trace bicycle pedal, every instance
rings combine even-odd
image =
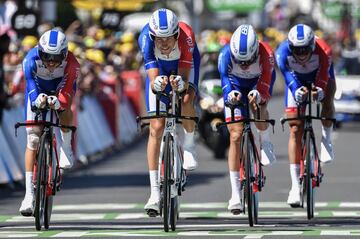
[[[152,209],[147,209],[149,210],[146,210],[148,216],[151,217],[155,217],[159,215],[159,214],[156,210]]]

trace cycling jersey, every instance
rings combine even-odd
[[[169,76],[172,74],[177,74],[179,68],[187,68],[191,69],[189,80],[189,86],[193,88],[197,93],[199,76],[200,58],[200,54],[195,40],[195,36],[190,26],[183,22],[179,22],[179,36],[176,43],[169,56],[161,54],[160,50],[155,47],[154,41],[150,38],[149,31],[149,26],[147,23],[142,30],[138,39],[138,44],[144,59],[144,64],[145,70],[158,67],[160,75],[165,75]],[[150,81],[147,75],[146,80],[146,103],[148,112],[156,112],[156,98],[150,87]],[[165,99],[161,99],[162,104],[160,106],[162,111],[165,110],[165,106],[169,101]],[[168,92],[172,89],[169,83],[164,92]]]
[[[40,93],[44,93],[48,95],[56,95],[60,101],[61,107],[64,109],[69,107],[69,99],[75,94],[76,88],[76,82],[80,73],[80,66],[74,55],[69,51],[66,58],[53,72],[49,71],[39,57],[37,46],[28,52],[23,61],[23,70],[27,84],[26,83],[25,96],[25,120],[33,120],[34,113],[30,110],[34,104],[37,97]]]
[[[310,58],[306,63],[300,64],[296,60],[291,54],[289,49],[287,40],[280,45],[276,52],[276,61],[284,77],[286,85],[285,88],[285,106],[288,108],[287,111],[292,110],[297,107],[296,103],[294,99],[295,91],[307,82],[310,82],[321,88],[325,91],[329,79],[335,79],[333,66],[331,60],[331,48],[321,39],[315,37],[315,49]]]
[[[228,94],[233,90],[237,90],[241,92],[241,100],[244,104],[248,102],[247,94],[254,89],[258,90],[263,100],[267,101],[270,99],[272,92],[272,88],[276,77],[274,67],[274,56],[270,47],[267,43],[259,41],[259,54],[255,62],[247,67],[246,69],[242,69],[239,64],[237,64],[233,61],[229,44],[225,45],[220,52],[218,60],[218,68],[221,78],[224,100],[227,101]],[[242,108],[235,110],[235,119],[239,119],[243,116],[248,116],[246,110]],[[226,121],[230,121],[230,109],[225,106],[225,117]]]

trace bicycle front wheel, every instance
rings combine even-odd
[[[315,158],[315,149],[314,142],[311,137],[311,133],[312,132],[308,131],[305,136],[306,142],[305,140],[306,146],[306,155],[305,160],[306,166],[305,183],[307,198],[306,196],[307,202],[307,218],[310,219],[314,217],[314,206],[315,202],[314,197],[314,189],[312,181],[313,181],[313,165]]]
[[[44,222],[44,211],[46,196],[46,167],[47,169],[46,162],[46,136],[47,135],[43,134],[40,141],[40,145],[37,156],[37,169],[36,182],[35,205],[34,211],[35,221],[35,225],[37,231],[41,230],[41,228]]]
[[[44,225],[45,229],[48,229],[49,227],[52,210],[53,203],[53,199],[52,192],[53,194],[53,189],[55,186],[55,180],[54,182],[52,173],[54,173],[56,169],[56,165],[54,163],[53,159],[52,148],[50,144],[46,141],[45,146],[46,150],[46,177],[45,194],[46,200],[45,198],[44,213]],[[49,183],[50,181],[54,183],[53,187],[50,188],[51,183],[50,185]]]
[[[169,231],[170,220],[171,216],[171,173],[171,166],[173,154],[172,153],[172,141],[171,136],[168,132],[165,136],[163,159],[164,166],[163,170],[164,170],[163,186],[162,188],[163,192],[162,193],[163,221],[164,231],[167,232]]]
[[[255,205],[256,201],[253,193],[253,172],[252,167],[254,163],[253,152],[252,143],[251,145],[249,134],[245,133],[244,137],[244,141],[243,154],[242,160],[244,160],[245,174],[245,194],[247,205],[248,217],[249,225],[252,227],[257,219],[256,220],[257,214],[256,210],[257,208]]]

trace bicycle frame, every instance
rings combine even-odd
[[[322,180],[323,174],[321,170],[321,165],[319,160],[314,131],[312,124],[312,120],[325,120],[332,121],[334,125],[337,121],[333,118],[321,117],[320,114],[320,102],[316,101],[316,116],[312,116],[312,104],[313,100],[311,91],[315,86],[311,83],[306,81],[305,86],[309,91],[306,101],[302,104],[297,104],[297,117],[287,118],[281,118],[280,121],[284,131],[284,124],[286,121],[299,120],[303,121],[304,125],[304,128],[302,136],[301,146],[300,171],[300,184],[302,188],[301,193],[301,201],[300,206],[304,208],[304,195],[306,192],[307,198],[307,215],[308,219],[313,218],[314,214],[314,198],[313,193],[314,187],[319,187]],[[305,114],[307,110],[307,114],[303,115],[301,113],[302,107],[306,105]],[[306,158],[308,158],[312,161],[307,162]]]
[[[236,105],[227,104],[225,105],[231,109],[231,121],[218,124],[216,128],[227,125],[237,123],[243,123],[243,130],[241,138],[240,147],[240,174],[242,198],[243,206],[241,211],[245,214],[245,200],[247,201],[248,209],[248,213],[249,225],[252,226],[257,223],[258,211],[258,198],[257,192],[261,191],[264,185],[266,177],[263,174],[262,167],[252,131],[251,128],[251,122],[264,123],[270,123],[273,127],[276,121],[271,119],[265,120],[260,120],[260,114],[259,107],[257,104],[256,118],[243,118],[239,120],[235,120],[234,112],[236,107],[246,107],[247,115],[250,116],[249,104],[245,104],[240,102]],[[252,154],[253,162],[250,158]],[[234,214],[240,213],[239,211]]]
[[[177,197],[181,195],[186,181],[186,175],[184,169],[182,168],[183,158],[183,149],[181,145],[178,131],[179,129],[178,124],[182,124],[180,120],[192,120],[197,122],[199,117],[181,116],[181,106],[182,98],[176,91],[172,90],[171,94],[157,93],[156,98],[156,115],[151,116],[139,117],[136,119],[138,123],[144,120],[165,118],[165,126],[162,138],[162,143],[160,149],[158,177],[160,180],[160,185],[162,194],[167,194],[167,189],[169,183],[170,185],[170,202],[162,200],[161,212],[160,213],[164,219],[164,231],[168,232],[170,222],[171,228],[174,231],[176,227],[176,221],[178,217],[178,209],[179,207]],[[171,111],[168,110],[165,114],[160,114],[160,96],[171,98]],[[149,125],[149,123],[141,123],[140,128]],[[168,165],[170,172],[166,172]],[[169,139],[169,142],[165,141]],[[166,145],[167,143],[171,145]],[[168,160],[170,161],[163,161]]]

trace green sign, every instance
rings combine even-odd
[[[344,7],[344,5],[338,2],[333,2],[329,3],[323,3],[322,6],[323,11],[324,15],[328,17],[336,20],[340,20],[341,19]],[[360,19],[360,7],[356,11],[357,12],[356,16]],[[353,12],[353,8],[351,7],[349,7],[350,14],[354,13]],[[359,3],[359,7],[360,5]]]
[[[214,11],[234,11],[244,13],[262,10],[264,5],[264,0],[207,0],[206,2],[209,9],[209,10]]]

